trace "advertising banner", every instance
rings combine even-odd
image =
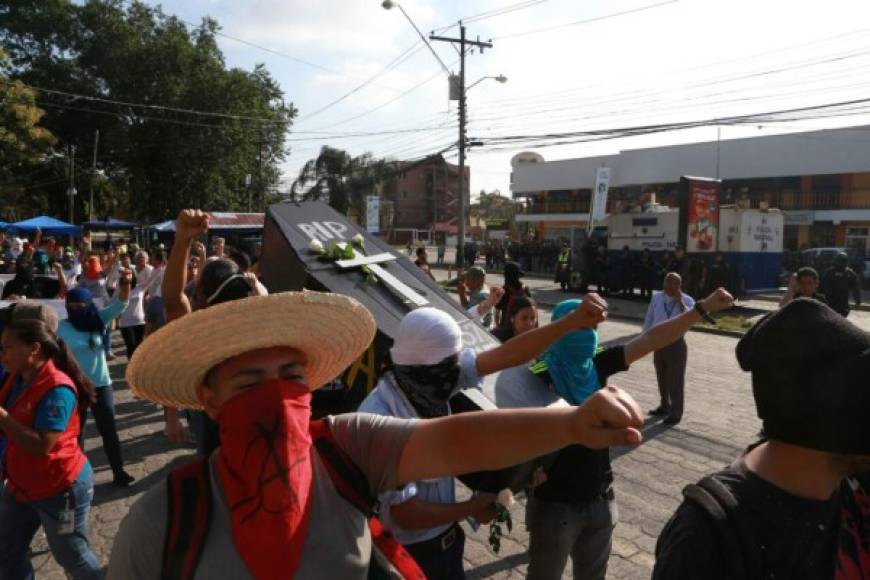
[[[686,250],[690,253],[699,252],[715,252],[717,248],[719,218],[720,182],[715,180],[699,180],[688,178],[688,194]]]
[[[380,231],[380,198],[377,196],[367,196],[366,201],[366,218],[367,232],[373,234],[378,234]]]
[[[611,169],[607,167],[599,167],[596,171],[596,179],[592,202],[591,215],[590,220],[591,224],[600,221],[605,217],[607,210],[607,200],[610,180],[611,178]]]

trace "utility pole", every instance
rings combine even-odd
[[[89,201],[89,220],[94,221],[94,183],[96,179],[97,171],[97,161],[99,137],[99,132],[98,128],[95,132],[92,164],[90,184]]]
[[[263,176],[263,158],[264,136],[262,126],[259,133],[258,150],[258,157],[257,164],[258,168],[257,183],[258,196],[257,205],[258,208],[263,208],[265,197],[265,192]],[[252,210],[249,206],[249,212]]]
[[[468,47],[478,47],[482,53],[485,48],[492,48],[492,43],[478,40],[467,40],[465,25],[460,25],[460,38],[454,38],[439,36],[433,34],[429,36],[429,40],[446,42],[459,45],[460,69],[458,82],[459,120],[459,138],[458,142],[459,164],[458,236],[456,263],[458,269],[463,268],[464,258],[464,249],[466,213],[465,184],[465,155],[467,143],[466,126],[467,118],[466,109],[465,60]]]
[[[74,224],[75,214],[74,202],[76,193],[75,184],[75,145],[68,145],[67,149],[68,169],[69,183],[68,187],[70,224]]]
[[[245,186],[247,193],[247,212],[250,213],[252,212],[252,191],[251,184],[252,178],[251,174],[246,174],[245,179]]]

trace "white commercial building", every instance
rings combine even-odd
[[[517,216],[517,223],[527,223],[542,239],[566,236],[571,227],[585,226],[588,219],[590,192],[595,183],[596,170],[602,166],[611,168],[611,188],[608,211],[621,212],[650,201],[675,206],[680,177],[689,175],[722,179],[723,204],[740,203],[755,207],[765,203],[783,210],[786,224],[785,241],[787,248],[814,245],[850,245],[870,251],[870,125],[848,128],[620,151],[615,155],[548,161],[528,153],[518,155],[513,162],[511,189],[514,197],[527,199],[526,213]]]

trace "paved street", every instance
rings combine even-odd
[[[753,438],[760,426],[754,412],[748,375],[740,371],[734,356],[735,338],[693,332],[688,334],[689,354],[686,410],[683,422],[678,427],[666,429],[655,423],[646,426],[644,443],[634,451],[614,450],[617,498],[620,512],[608,577],[615,579],[648,578],[652,567],[656,536],[679,502],[682,486],[731,461]],[[167,471],[192,455],[192,447],[177,447],[169,444],[162,434],[162,414],[155,405],[134,399],[124,384],[119,380],[116,384],[116,401],[119,429],[129,470],[138,480],[129,491],[118,491],[110,485],[111,475],[92,422],[88,425],[86,447],[96,473],[95,505],[91,517],[91,539],[97,555],[106,563],[117,527],[133,501],[145,490],[165,477]],[[512,510],[516,525],[512,534],[503,540],[501,554],[497,557],[489,550],[486,527],[475,533],[470,532],[466,552],[467,570],[470,578],[521,578],[525,576],[527,535],[524,528],[523,505],[522,501]],[[645,410],[657,405],[657,393],[651,356],[612,381],[633,394]],[[39,579],[63,579],[63,574],[47,551],[41,531],[34,545],[34,562]],[[638,332],[640,323],[628,321],[609,321],[601,327],[602,341],[620,341]],[[112,364],[113,377],[119,379],[123,376],[124,358]],[[542,312],[542,323],[548,321],[548,313]],[[861,313],[861,322],[867,323],[867,313]],[[118,336],[115,349],[121,348]]]
[[[761,426],[755,416],[748,375],[740,371],[733,354],[736,339],[702,333],[690,333],[688,340],[690,351],[687,378],[687,399],[684,420],[678,427],[666,429],[656,423],[649,423],[644,431],[645,443],[633,450],[614,450],[617,499],[621,520],[616,529],[608,578],[619,579],[649,578],[653,564],[655,541],[662,527],[679,503],[683,486],[728,463],[751,441]],[[495,558],[490,551],[483,530],[470,537],[466,555],[469,578],[525,578],[527,537],[523,525],[523,505],[517,505],[513,511],[515,522],[520,522],[510,537],[502,542],[502,558]],[[637,363],[626,373],[613,379],[613,383],[628,390],[646,410],[655,406],[658,400],[652,360],[648,358]],[[608,322],[600,328],[604,342],[624,340],[638,331],[640,323]],[[569,570],[564,577],[572,577]]]

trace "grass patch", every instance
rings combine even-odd
[[[752,322],[743,316],[722,314],[712,314],[717,323],[716,325],[712,325],[706,322],[702,322],[701,325],[709,328],[713,328],[744,333],[752,326]]]

